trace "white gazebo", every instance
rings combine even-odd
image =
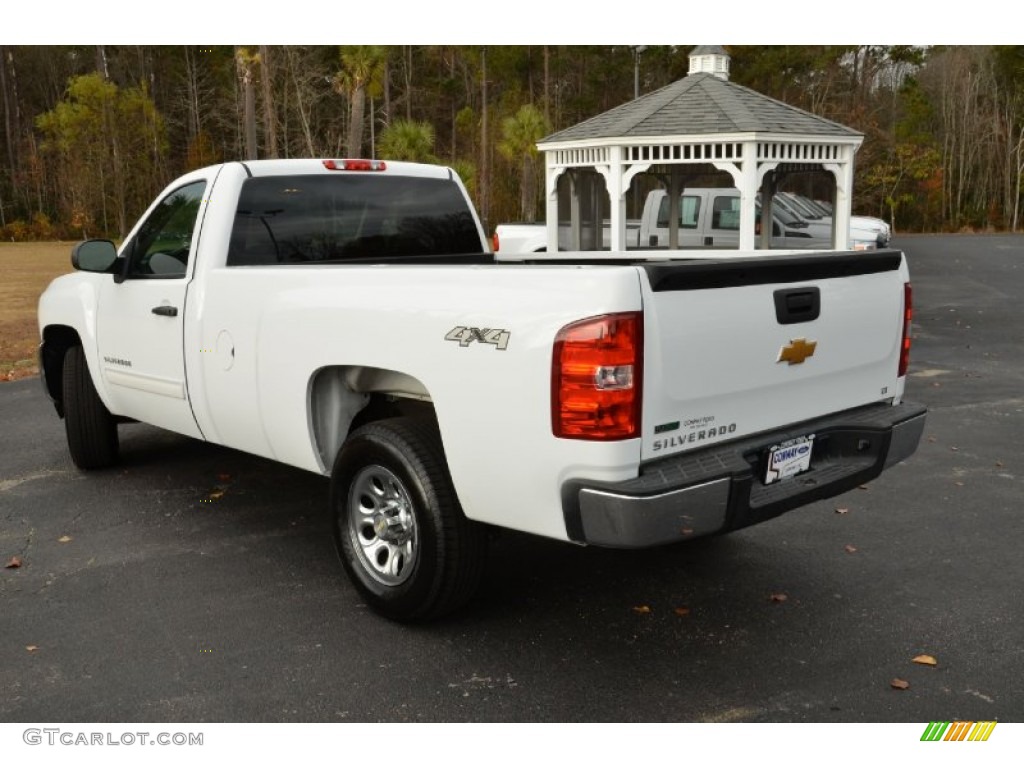
[[[602,176],[610,205],[610,246],[613,251],[626,249],[626,196],[636,175],[654,171],[664,180],[670,203],[669,249],[678,247],[679,201],[687,176],[704,166],[728,173],[740,194],[739,250],[754,250],[757,240],[755,223],[757,194],[762,194],[760,247],[770,247],[772,232],[771,200],[781,179],[793,172],[828,171],[835,180],[832,244],[835,249],[846,249],[851,211],[854,156],[864,137],[857,131],[768,97],[729,81],[729,55],[719,46],[699,46],[690,53],[690,69],[686,78],[542,139],[537,146],[545,154],[548,252],[558,251],[559,219],[558,178],[569,171],[571,249],[578,250],[582,241],[581,190],[575,180],[577,171],[593,170]],[[590,216],[600,245],[600,221]]]

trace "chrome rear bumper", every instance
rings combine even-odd
[[[905,402],[897,406],[875,404],[702,450],[683,454],[643,465],[638,477],[621,483],[571,483],[564,494],[566,527],[570,538],[580,543],[623,548],[637,548],[665,544],[752,525],[814,501],[837,495],[872,479],[915,452],[925,425],[926,407]],[[814,433],[815,443],[810,470],[767,486],[763,482],[762,462],[769,447],[787,439]]]

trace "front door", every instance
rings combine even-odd
[[[98,316],[99,361],[113,412],[186,435],[202,437],[192,412],[186,387],[184,363],[184,319],[190,260],[206,183],[202,180],[184,185],[165,195],[121,252],[129,260],[124,282],[103,281]]]

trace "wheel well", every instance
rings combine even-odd
[[[437,420],[429,393],[419,380],[397,371],[363,366],[329,366],[316,372],[310,380],[308,408],[310,429],[316,452],[323,467],[329,472],[344,441],[353,430],[369,423],[399,416],[415,416]]]
[[[82,345],[79,335],[72,327],[60,325],[52,325],[45,328],[43,332],[43,343],[41,348],[40,361],[43,379],[47,392],[54,404],[59,416],[64,417],[62,380],[65,354],[69,348]]]

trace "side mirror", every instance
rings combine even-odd
[[[109,240],[88,240],[79,243],[73,248],[71,257],[72,265],[76,270],[99,273],[110,273],[117,260],[117,252],[114,243]]]

